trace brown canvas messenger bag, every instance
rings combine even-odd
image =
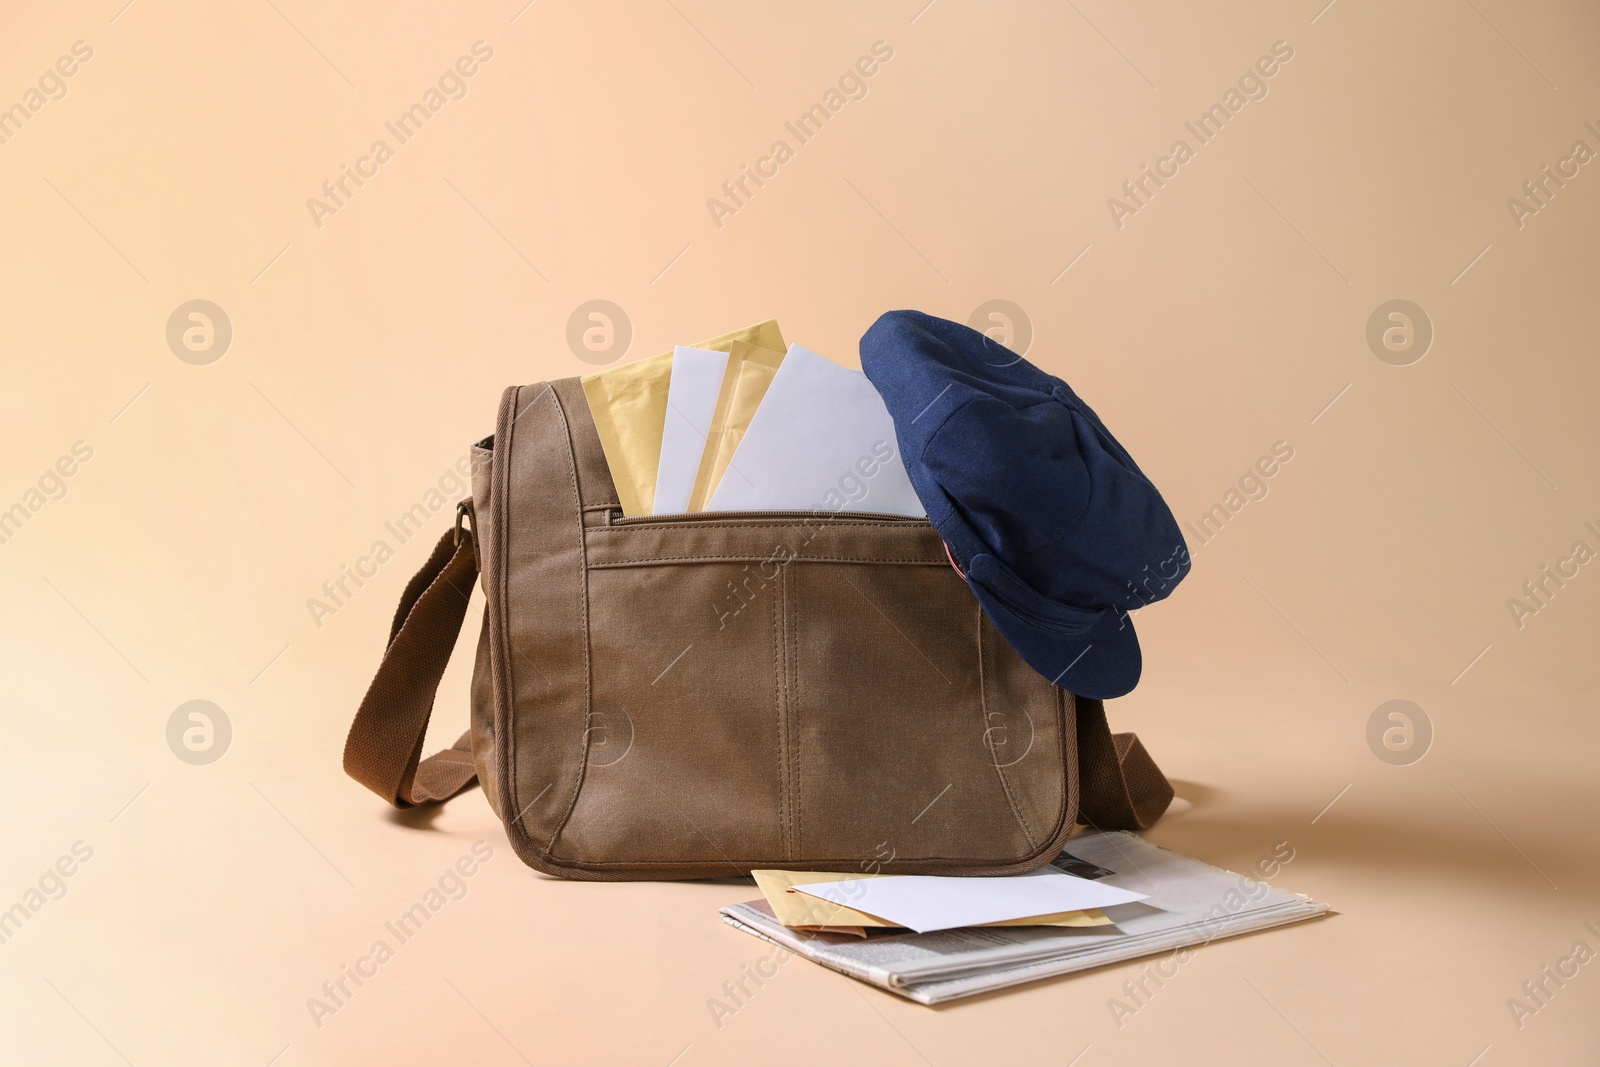
[[[1173,790],[1133,734],[1110,734],[1101,702],[1077,698],[1038,675],[995,633],[927,520],[847,511],[624,516],[578,378],[507,389],[492,438],[475,446],[472,495],[400,600],[384,658],[351,726],[344,754],[346,772],[399,808],[444,800],[479,782],[518,855],[539,871],[576,880],[682,879],[740,875],[759,868],[977,875],[1021,873],[1054,860],[1078,821],[1103,829],[1145,829],[1168,807]],[[479,576],[487,601],[471,688],[471,728],[450,749],[421,758],[434,697]]]

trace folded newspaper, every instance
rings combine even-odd
[[[1112,925],[1070,927],[1048,926],[972,927],[928,933],[883,929],[868,931],[866,938],[789,928],[778,922],[765,899],[721,908],[724,922],[835,970],[924,1004],[933,1004],[1049,977],[1155,954],[1178,950],[1323,915],[1330,906],[1277,889],[1258,879],[1219,869],[1151,844],[1130,833],[1103,832],[1072,839],[1056,867],[1145,895],[1147,900],[1102,908]],[[1276,862],[1257,866],[1260,874],[1273,874],[1288,858],[1275,853]]]

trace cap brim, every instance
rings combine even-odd
[[[1013,609],[990,593],[982,584],[969,578],[968,583],[996,630],[1033,669],[1063,689],[1085,698],[1106,700],[1122,696],[1135,689],[1142,673],[1142,655],[1130,616],[1108,609],[1100,620],[1080,635],[1066,636],[1050,633],[1017,615]]]

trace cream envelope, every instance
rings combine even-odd
[[[729,361],[729,353],[681,346],[674,351],[659,464],[652,509],[655,514],[687,513]],[[739,348],[744,342],[735,342],[733,348]]]
[[[730,349],[728,367],[706,442],[690,505],[689,511],[705,511],[709,500],[726,474],[730,461],[784,358],[783,351],[766,349],[737,341]]]
[[[581,382],[625,516],[649,514],[653,504],[668,397],[673,353],[669,352],[582,377]],[[777,322],[770,320],[694,344],[699,349],[726,351],[738,340],[770,347],[784,346]]]
[[[813,928],[832,926],[885,928],[899,925],[837,903],[796,891],[796,886],[900,876],[868,874],[834,874],[823,872],[798,872],[775,870],[756,870],[751,873],[779,921],[786,926]],[[1034,925],[1068,927],[1088,927],[1110,925],[1112,920],[1094,908],[1013,919],[987,924],[995,926],[1013,926]]]
[[[706,506],[708,510],[861,511],[920,517],[926,513],[909,480],[898,452],[894,425],[881,397],[862,372],[840,366],[801,346],[791,345],[730,460],[728,474],[719,481]]]

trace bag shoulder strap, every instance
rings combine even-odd
[[[399,809],[447,799],[477,783],[468,731],[449,748],[422,760],[421,753],[437,690],[461,629],[478,570],[472,536],[463,536],[459,529],[445,534],[402,594],[383,659],[350,727],[342,760],[347,773]],[[470,514],[470,502],[462,507]]]
[[[468,731],[453,746],[422,760],[421,753],[437,690],[461,629],[478,570],[472,537],[447,532],[403,592],[381,664],[353,720],[344,750],[345,771],[397,808],[444,801],[476,784]],[[1078,820],[1096,829],[1143,830],[1152,825],[1169,806],[1175,792],[1134,733],[1111,734],[1101,700],[1075,698],[1080,796]]]
[[[1080,793],[1078,820],[1094,829],[1147,830],[1167,809],[1175,794],[1172,786],[1134,733],[1111,734],[1101,700],[1077,697],[1076,706],[1078,758]]]

